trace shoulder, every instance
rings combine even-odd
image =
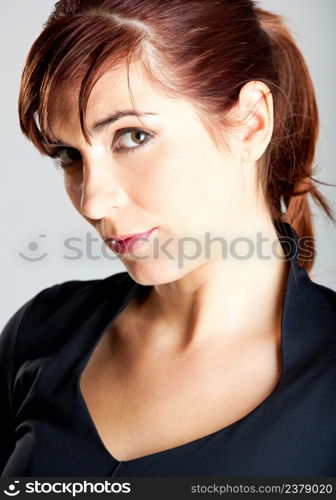
[[[335,328],[334,332],[336,336],[336,291],[324,285],[312,281],[314,289],[314,294],[317,298],[319,302],[314,303],[312,300],[311,307],[316,309],[318,305],[321,309],[318,312],[321,319],[329,322]]]
[[[315,277],[300,266],[295,265],[294,270],[296,272],[291,271],[288,286],[291,304],[295,310],[297,316],[304,317],[307,321],[312,320],[317,321],[322,324],[329,324],[336,327],[336,291],[324,285],[318,283]]]
[[[320,293],[321,293],[324,298],[326,302],[331,308],[334,312],[336,315],[336,291],[326,286],[321,284],[315,283]]]
[[[331,354],[334,360],[336,357],[336,291],[324,285],[311,281],[311,290],[308,296],[308,301],[306,305],[305,311],[301,311],[301,315],[304,316],[307,332],[312,332],[319,343],[316,345],[316,349],[321,349],[326,348],[329,354]]]
[[[63,341],[62,332],[69,329],[64,328],[75,321],[78,316],[90,308],[95,301],[99,301],[99,297],[108,292],[117,295],[124,283],[132,281],[127,272],[120,272],[104,279],[86,280],[73,280],[55,284],[40,291],[20,306],[8,320],[0,334],[0,363],[5,370],[6,366],[10,371],[15,370],[15,366],[19,366],[23,360],[30,356],[49,356]]]
[[[336,291],[326,286],[320,284],[316,284],[318,291],[322,298],[323,308],[320,312],[320,315],[322,323],[325,324],[330,333],[332,343],[335,344],[336,342]]]

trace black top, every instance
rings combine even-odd
[[[102,279],[82,281],[76,280],[57,284],[43,290],[23,305],[8,321],[0,337],[0,391],[1,405],[0,468],[3,476],[94,476],[98,477],[119,476],[227,476],[259,477],[292,476],[336,476],[336,292],[312,281],[304,269],[297,264],[295,251],[291,259],[282,313],[281,336],[282,370],[281,377],[272,393],[246,416],[220,430],[182,445],[135,459],[120,462],[109,453],[102,442],[91,418],[79,388],[79,378],[90,355],[106,327],[126,305],[135,292],[144,286],[134,281],[126,271]],[[279,229],[280,241],[289,241],[292,250],[298,247],[298,239],[290,224],[284,223]]]

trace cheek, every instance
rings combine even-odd
[[[209,230],[216,227],[222,219],[222,214],[229,205],[233,189],[230,189],[230,180],[228,176],[229,165],[223,158],[211,150],[199,147],[187,148],[184,152],[180,149],[173,151],[170,145],[169,150],[160,153],[161,160],[155,159],[155,168],[148,171],[148,178],[144,180],[144,188],[142,195],[150,211],[154,211],[163,218],[173,232],[187,232],[194,233],[204,229]]]
[[[81,176],[70,174],[64,173],[64,186],[67,194],[77,211],[80,211],[80,205],[82,194],[82,181]]]

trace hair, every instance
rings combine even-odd
[[[185,98],[192,102],[216,144],[223,128],[230,126],[229,112],[237,104],[241,88],[249,81],[260,81],[265,83],[271,91],[274,105],[274,127],[270,142],[257,167],[257,180],[262,192],[270,215],[274,221],[290,223],[299,237],[312,238],[311,258],[298,258],[298,264],[310,272],[316,255],[311,209],[308,198],[309,193],[335,223],[335,219],[327,201],[314,183],[328,184],[314,179],[312,175],[319,124],[319,117],[313,84],[304,58],[286,26],[282,17],[259,8],[253,0],[60,0],[56,4],[41,33],[30,49],[23,72],[19,97],[19,118],[22,131],[44,155],[49,153],[45,143],[54,141],[48,111],[54,91],[62,84],[72,92],[76,83],[78,87],[78,104],[81,128],[85,139],[90,143],[90,136],[86,127],[85,114],[90,93],[99,78],[109,69],[126,62],[128,71],[131,62],[140,60],[148,75],[167,95]]]

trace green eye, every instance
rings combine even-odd
[[[135,128],[128,128],[126,129],[121,129],[116,132],[113,142],[113,152],[120,154],[134,153],[140,148],[149,144],[154,137],[154,135],[141,129]],[[55,161],[56,168],[66,169],[66,168],[82,164],[82,157],[80,152],[75,148],[64,146],[57,146],[54,150],[51,156]],[[124,144],[121,147],[120,144]]]

